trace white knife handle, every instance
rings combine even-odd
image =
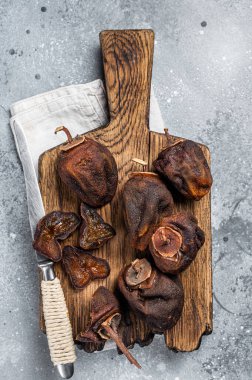
[[[56,276],[52,281],[46,281],[42,280],[41,285],[43,309],[47,336],[51,359],[54,365],[74,363],[76,359],[75,349],[72,334],[72,330],[69,318],[64,295],[59,279]]]

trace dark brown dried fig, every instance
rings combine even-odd
[[[174,188],[186,198],[195,200],[199,200],[211,190],[212,180],[211,172],[205,157],[199,145],[191,140],[180,140],[173,144],[169,144],[165,149],[160,152],[157,159],[153,162],[153,166],[158,173],[166,180],[173,185]],[[169,138],[168,131],[165,130],[168,140]]]
[[[113,339],[120,350],[127,358],[130,362],[140,369],[141,367],[134,357],[130,353],[123,343],[121,339],[118,334],[117,330],[121,320],[121,316],[120,309],[118,301],[114,295],[107,288],[100,286],[95,292],[92,297],[91,304],[90,323],[88,328],[85,332],[81,332],[77,335],[76,340],[81,343],[100,343],[104,342],[109,339]]]
[[[173,207],[173,199],[171,194],[165,185],[161,180],[157,174],[145,172],[137,172],[131,174],[131,178],[126,182],[123,193],[125,221],[131,240],[133,247],[143,251],[148,245],[150,239],[156,227],[162,218],[171,214]]]
[[[123,268],[119,275],[118,282],[119,289],[127,301],[132,310],[150,326],[153,332],[159,333],[171,328],[176,324],[180,317],[182,312],[184,301],[184,294],[181,282],[178,277],[174,276],[169,277],[153,267],[150,273],[149,269],[151,266],[149,262],[145,259],[137,259],[132,263]],[[132,285],[132,271],[135,272],[135,284]],[[148,278],[146,278],[146,273],[150,274]]]
[[[152,236],[149,246],[149,248],[155,263],[158,269],[165,273],[175,274],[179,273],[187,268],[195,258],[199,250],[204,243],[205,239],[204,233],[198,225],[197,219],[190,213],[181,212],[163,219],[159,227]]]
[[[90,250],[98,248],[105,244],[106,241],[110,239],[115,235],[115,231],[110,224],[104,222],[102,218],[97,212],[96,210],[83,203],[82,203],[80,208],[81,214],[83,221],[80,228],[79,239],[79,244],[82,249],[86,250]]]
[[[80,219],[75,213],[69,212],[54,211],[47,214],[38,222],[34,236],[33,247],[34,249],[51,260],[55,262],[60,261],[62,257],[62,250],[58,240],[64,240],[77,228],[80,223]]]
[[[111,201],[116,191],[118,180],[118,174],[115,160],[110,151],[103,145],[87,137],[79,136],[73,139],[66,127],[58,127],[55,132],[56,133],[62,130],[67,134],[68,141],[61,149],[57,161],[57,170],[61,179],[71,190],[75,192],[83,202],[95,208],[103,206]]]
[[[95,257],[90,253],[79,248],[71,246],[65,246],[63,250],[63,258],[62,262],[65,269],[69,277],[74,288],[81,289],[87,286],[92,280],[99,279],[103,279],[109,276],[110,272],[110,268],[108,262],[104,259]]]

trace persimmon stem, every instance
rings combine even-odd
[[[133,158],[132,161],[137,163],[141,165],[142,165],[143,169],[143,172],[146,172],[147,170],[148,162],[137,158]]]
[[[126,347],[118,335],[110,326],[105,323],[102,323],[102,326],[106,331],[112,340],[114,340],[116,344],[121,351],[127,358],[129,360],[131,364],[134,364],[137,368],[141,369],[141,366],[137,361],[131,354]]]
[[[60,126],[55,129],[55,134],[56,134],[61,131],[65,132],[66,135],[69,143],[70,143],[74,140],[73,139],[70,132],[69,131],[65,126]]]
[[[164,132],[168,143],[169,143],[170,137],[168,130],[168,128],[164,128]]]

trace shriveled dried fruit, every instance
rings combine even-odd
[[[131,178],[126,182],[123,193],[123,197],[125,214],[125,221],[131,240],[133,247],[143,251],[148,245],[150,239],[156,227],[162,218],[171,214],[173,207],[173,199],[171,194],[165,185],[156,173],[141,172],[131,173]]]
[[[101,247],[108,240],[112,238],[115,234],[115,232],[111,225],[107,223],[105,223],[101,216],[98,214],[96,210],[83,203],[82,203],[80,208],[83,221],[80,228],[79,239],[79,244],[82,249],[87,250],[95,249]]]
[[[203,231],[198,225],[197,219],[190,213],[181,212],[163,219],[159,227],[152,236],[149,246],[150,251],[158,269],[165,273],[176,274],[186,269],[196,257],[197,253],[205,241],[205,236]]]
[[[70,279],[73,286],[77,289],[81,289],[87,286],[92,280],[99,279],[103,279],[107,277],[110,273],[110,268],[108,262],[104,259],[95,257],[90,253],[79,248],[71,246],[65,246],[63,250],[63,265]]]
[[[195,200],[199,200],[210,191],[212,183],[212,178],[209,166],[203,153],[199,145],[191,140],[180,140],[173,144],[169,144],[169,137],[167,129],[166,131],[168,142],[168,146],[160,152],[157,159],[153,163],[154,168],[159,174],[176,188],[184,197]]]
[[[57,161],[57,170],[61,179],[70,189],[76,193],[83,202],[93,207],[100,207],[110,202],[114,195],[117,187],[118,179],[118,174],[115,160],[110,151],[103,145],[87,137],[79,136],[73,139],[66,127],[60,127],[56,129],[55,133],[62,130],[67,134],[68,141],[61,149]]]
[[[80,219],[75,213],[69,212],[54,211],[47,214],[38,222],[34,236],[33,247],[34,249],[50,259],[55,262],[60,261],[62,257],[62,250],[58,240],[64,240],[77,228],[80,223]]]
[[[169,277],[153,267],[150,273],[149,269],[151,264],[145,259],[137,259],[132,263],[123,268],[119,275],[118,282],[119,289],[127,301],[132,310],[150,326],[154,332],[159,333],[171,328],[176,324],[180,317],[182,312],[184,301],[184,295],[182,285],[178,277],[174,276]],[[132,286],[132,277],[135,277],[135,280]],[[146,273],[148,273],[150,277],[146,278]],[[132,271],[136,274],[133,276]],[[138,268],[142,268],[140,272]]]
[[[107,288],[100,286],[95,292],[92,297],[91,304],[91,311],[90,315],[91,319],[88,329],[84,332],[79,333],[75,340],[81,343],[100,343],[104,342],[109,339],[113,339],[121,351],[127,358],[130,362],[139,368],[141,367],[134,357],[130,353],[123,343],[121,339],[118,334],[117,330],[121,320],[121,316],[120,309],[118,301],[114,295]]]

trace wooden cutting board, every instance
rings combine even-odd
[[[111,203],[100,210],[102,217],[116,229],[117,235],[103,247],[93,252],[97,257],[105,258],[110,263],[111,273],[107,279],[93,282],[87,288],[80,291],[74,290],[62,268],[60,263],[55,264],[55,269],[63,288],[73,329],[74,338],[80,331],[85,330],[89,319],[90,303],[91,296],[99,286],[103,285],[114,291],[116,287],[118,274],[122,266],[131,262],[136,256],[136,251],[132,248],[126,232],[122,215],[122,190],[130,172],[143,170],[140,165],[132,161],[133,157],[148,161],[150,170],[153,162],[166,142],[164,134],[149,132],[149,102],[153,55],[154,35],[153,30],[112,30],[101,32],[100,38],[111,122],[108,125],[86,134],[108,147],[114,156],[118,167],[119,181],[117,192]],[[166,345],[174,350],[191,351],[199,347],[202,335],[212,333],[212,292],[210,194],[197,202],[187,201],[175,198],[176,210],[190,211],[198,218],[199,224],[206,233],[206,240],[196,259],[188,269],[181,274],[182,281],[185,293],[185,304],[181,318],[175,327],[164,334]],[[39,176],[40,188],[46,213],[55,210],[74,211],[78,213],[80,203],[76,196],[61,182],[56,172],[56,161],[60,145],[44,153],[41,157],[39,163]],[[125,342],[129,346],[133,346],[136,342],[142,345],[149,344],[153,338],[153,332],[131,312],[126,316],[120,331]],[[77,231],[73,236],[66,240],[63,244],[77,244]],[[83,348],[89,352],[103,347],[86,344]],[[206,146],[200,145],[209,163],[211,154]],[[44,329],[43,318],[41,309],[41,328]],[[52,134],[54,129],[58,125],[52,125]],[[176,141],[178,137],[171,137]],[[122,299],[122,308],[125,304]]]

